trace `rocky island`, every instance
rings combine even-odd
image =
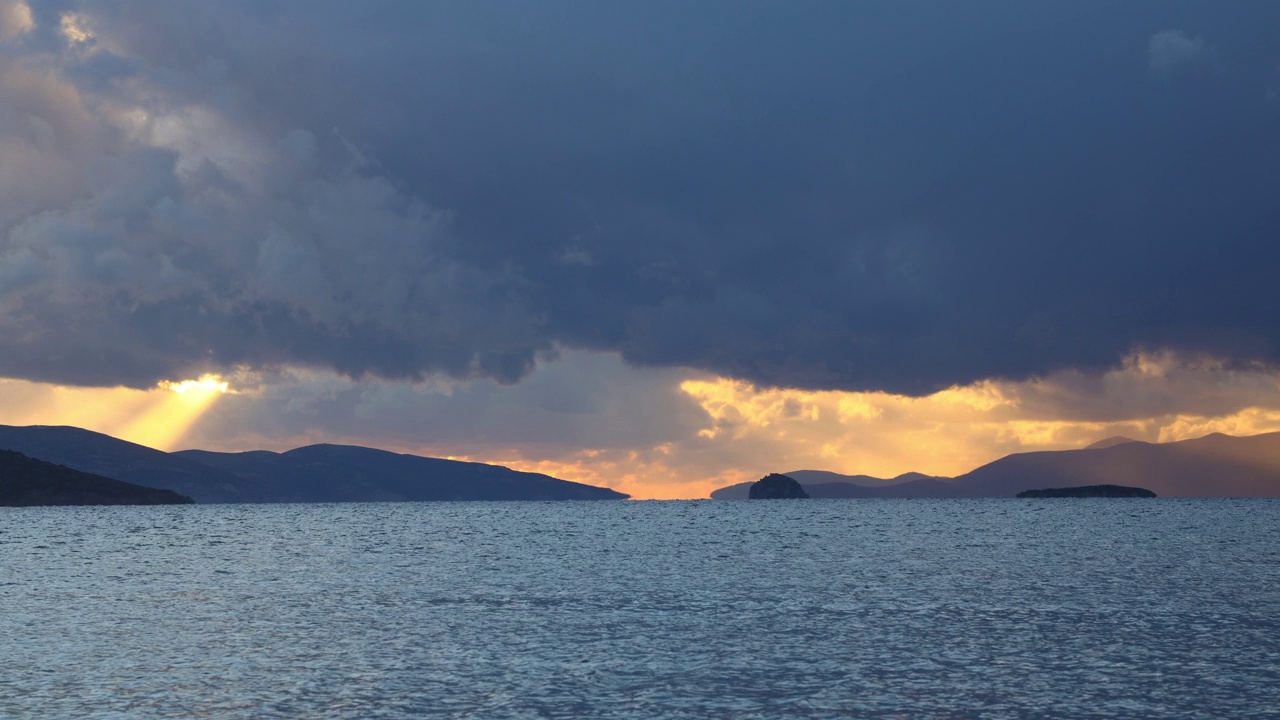
[[[85,505],[138,505],[189,504],[193,502],[191,498],[171,491],[145,487],[71,469],[63,466],[31,458],[17,452],[0,450],[0,506],[17,507],[32,506]]]
[[[809,495],[797,481],[788,476],[776,473],[768,475],[750,486],[747,499],[808,499]]]
[[[1113,485],[1092,485],[1086,486],[1046,489],[1036,489],[1023,491],[1017,494],[1016,498],[1153,498],[1157,497],[1156,493],[1142,488]]]

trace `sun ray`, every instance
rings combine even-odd
[[[162,382],[152,389],[54,386],[20,380],[0,380],[0,422],[17,425],[70,425],[85,428],[162,450],[170,449],[181,440],[196,421],[215,404],[221,396],[232,391],[227,382],[216,376],[207,375],[193,380]]]
[[[198,379],[175,382],[161,382],[153,393],[156,397],[153,404],[135,417],[117,433],[119,437],[163,450],[171,449],[203,414],[208,411],[221,396],[229,391],[229,384],[217,376],[207,375]]]

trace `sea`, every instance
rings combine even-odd
[[[1009,499],[239,505],[0,509],[0,718],[1280,718],[1280,500],[1019,500]]]

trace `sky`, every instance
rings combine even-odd
[[[1280,5],[1271,0],[768,2],[441,2],[0,0],[0,424],[76,424],[161,448],[284,449],[314,442],[344,442],[508,465],[617,488],[641,498],[704,497],[712,488],[778,471],[818,469],[889,476],[908,471],[955,475],[1011,452],[1077,447],[1114,434],[1155,441],[1280,430],[1280,202]]]

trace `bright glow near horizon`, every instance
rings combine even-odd
[[[703,422],[641,444],[551,444],[485,437],[493,428],[481,425],[472,438],[439,438],[412,428],[413,415],[433,413],[434,394],[422,394],[422,405],[404,405],[407,395],[389,401],[401,384],[370,385],[321,374],[311,378],[313,394],[365,393],[364,405],[347,414],[327,412],[324,407],[280,401],[291,396],[277,391],[240,393],[217,375],[163,382],[150,389],[69,387],[0,378],[0,424],[75,425],[164,450],[190,446],[223,451],[286,450],[318,442],[354,444],[420,455],[489,463],[620,490],[640,499],[700,498],[716,488],[761,477],[768,472],[810,469],[888,477],[907,471],[955,475],[1014,452],[1075,448],[1115,434],[1164,443],[1219,432],[1241,436],[1280,429],[1280,377],[1267,372],[1181,364],[1170,358],[1138,357],[1121,368],[1092,379],[1105,398],[1120,398],[1127,406],[1140,398],[1207,396],[1236,398],[1200,412],[1160,413],[1164,401],[1147,402],[1148,416],[1123,415],[1105,419],[1062,411],[1068,389],[1085,381],[1071,375],[1016,383],[985,381],[917,398],[874,392],[814,391],[760,387],[729,378],[701,375],[677,380],[668,390],[655,386],[653,392],[672,392],[693,402],[704,412]],[[386,412],[408,422],[401,433],[370,421]],[[235,394],[235,403],[221,406],[217,423],[200,423],[221,399]],[[257,388],[259,380],[248,378],[241,384]]]
[[[174,382],[161,382],[152,394],[155,400],[123,428],[118,436],[127,439],[162,450],[172,449],[187,433],[191,427],[221,396],[229,391],[229,384],[216,375],[205,375],[197,379]]]
[[[215,375],[206,375],[194,380],[166,381],[147,391],[122,387],[108,388],[56,386],[19,380],[0,380],[0,422],[18,425],[74,425],[161,450],[173,449],[202,415],[223,395],[231,391],[229,383]]]

